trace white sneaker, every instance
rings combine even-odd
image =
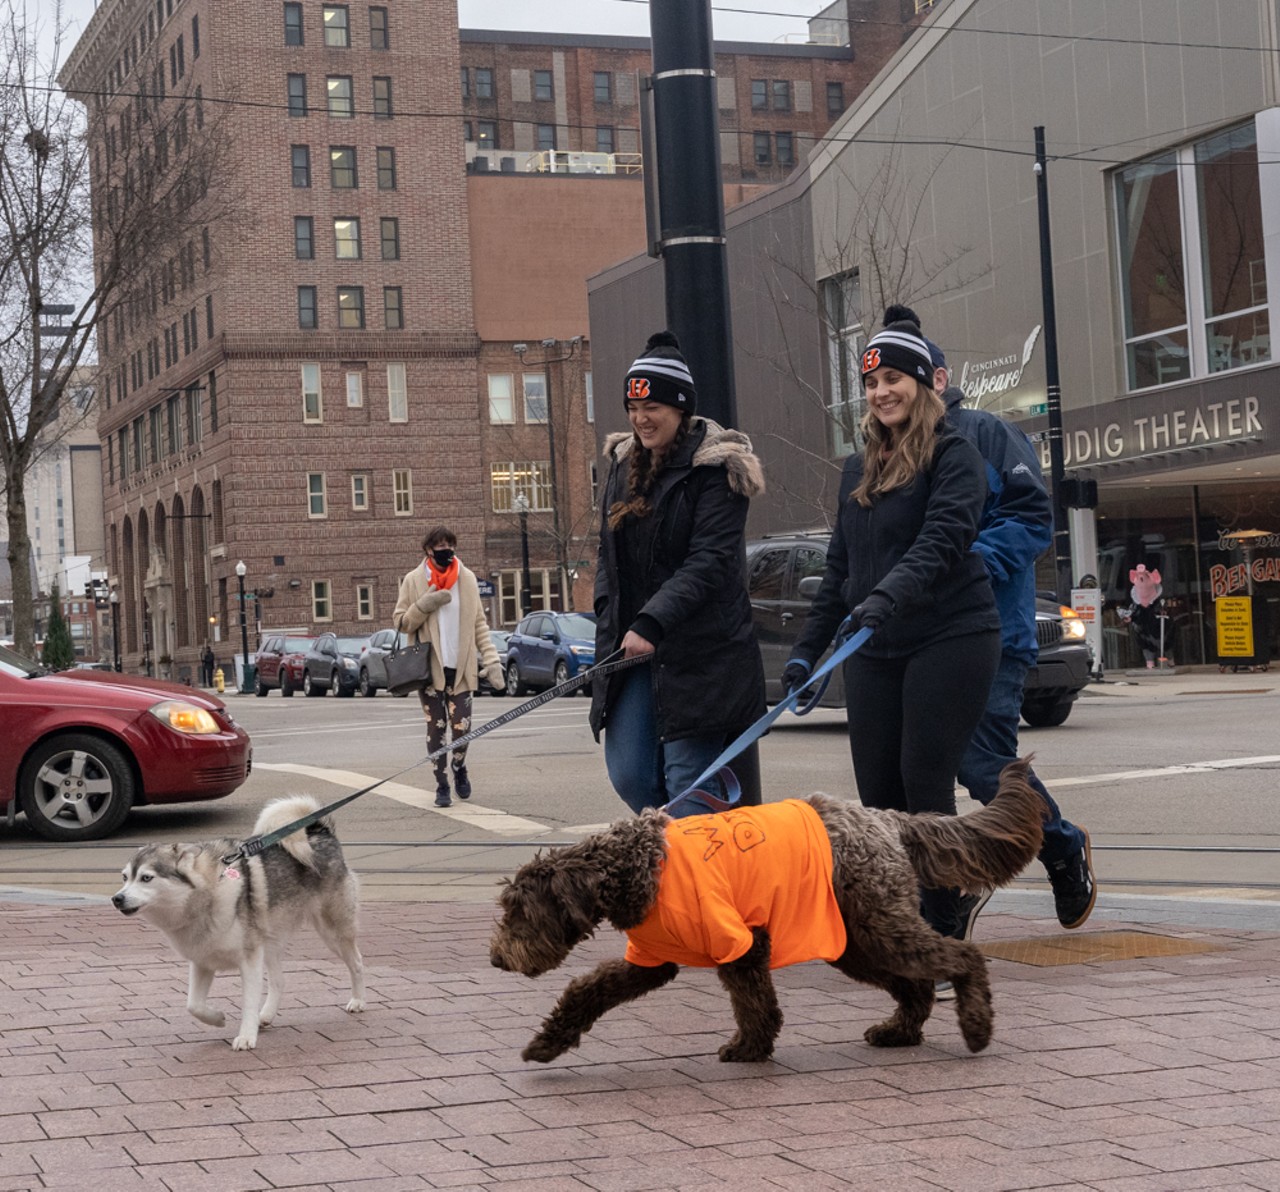
[[[936,981],[934,988],[935,1000],[938,1002],[956,1000],[956,991],[951,981]]]

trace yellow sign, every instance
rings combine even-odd
[[[1217,636],[1217,650],[1219,657],[1253,657],[1255,652],[1252,601],[1249,596],[1236,597],[1220,597],[1214,601],[1216,614]]]

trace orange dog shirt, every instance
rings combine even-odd
[[[753,927],[766,927],[771,937],[771,969],[815,959],[835,960],[844,952],[847,932],[833,891],[831,843],[818,813],[806,802],[792,800],[724,813],[673,820],[666,828],[667,854],[660,877],[657,900],[643,922],[629,932],[625,960],[649,968],[669,961],[686,966],[711,967],[733,961],[751,949]]]

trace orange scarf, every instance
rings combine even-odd
[[[439,570],[430,556],[426,557],[425,562],[432,584],[439,590],[447,590],[452,588],[458,579],[460,564],[456,554],[447,569]]]

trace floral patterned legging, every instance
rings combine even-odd
[[[446,745],[446,729],[451,732],[451,739],[455,740],[470,731],[472,711],[472,694],[469,690],[456,692],[449,690],[456,678],[453,669],[446,669],[446,681],[444,690],[434,690],[424,687],[418,692],[427,724],[427,744],[429,754]],[[466,745],[459,749],[436,759],[434,766],[437,783],[442,785],[446,780],[449,763],[455,773],[466,768]]]

